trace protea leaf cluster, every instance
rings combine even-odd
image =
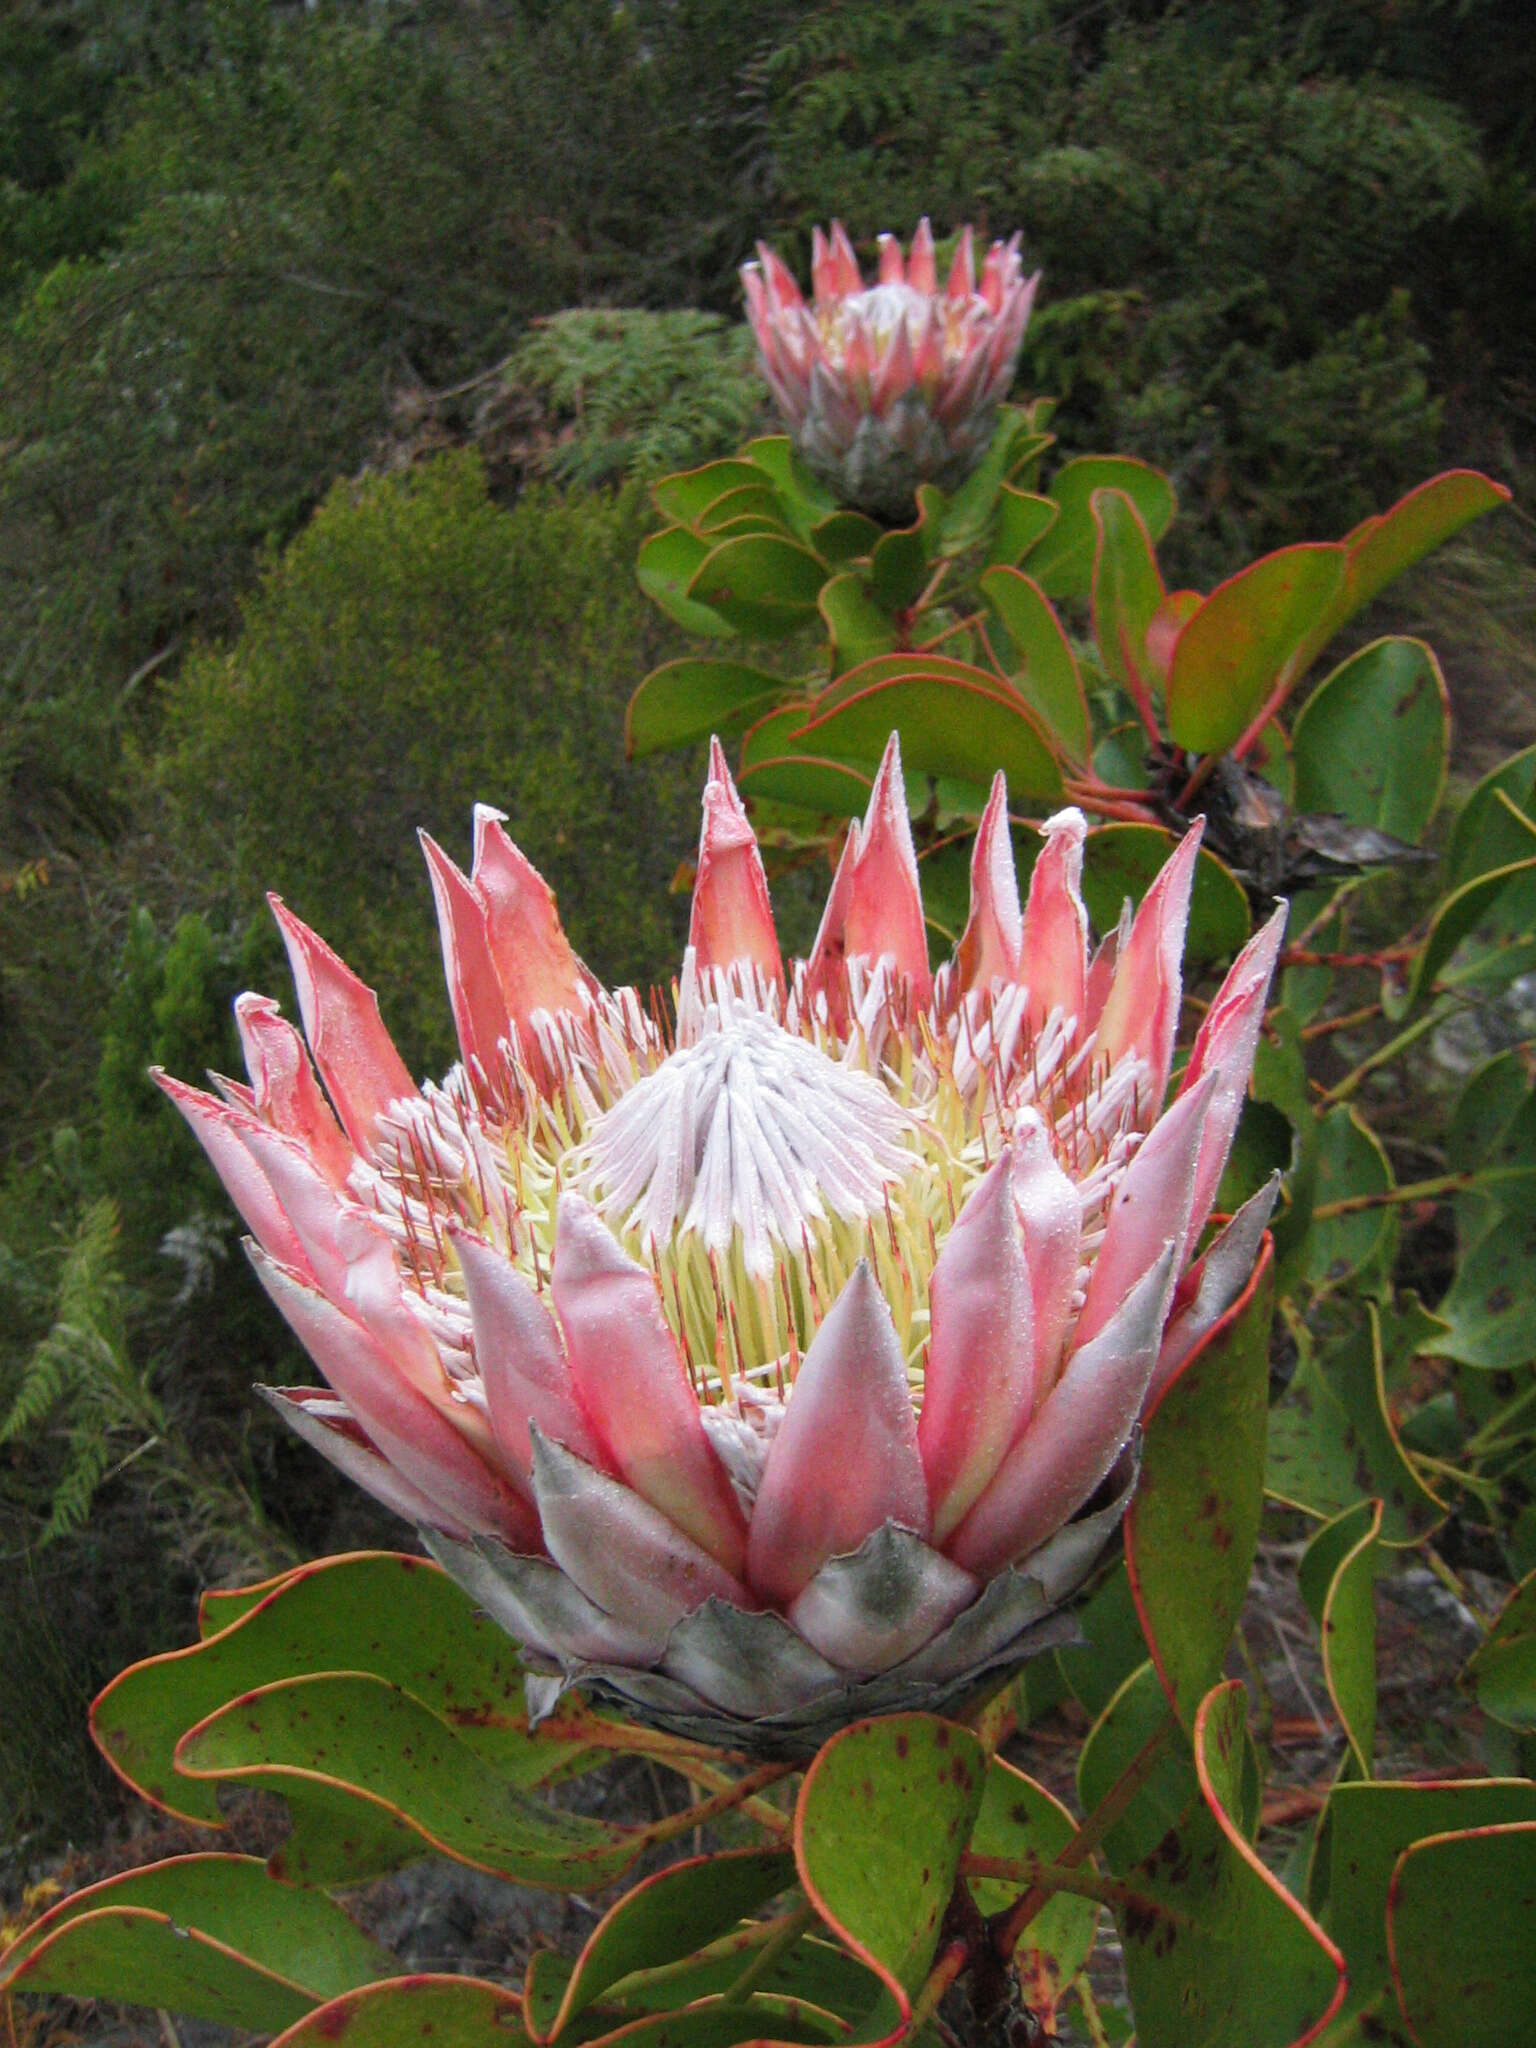
[[[424,834],[462,1060],[441,1084],[415,1085],[384,1029],[373,993],[278,900],[307,1041],[260,995],[236,1004],[250,1080],[207,1094],[162,1076],[250,1227],[255,1268],[327,1383],[268,1392],[295,1429],[420,1530],[433,1553],[525,1648],[537,1710],[577,1681],[666,1726],[765,1754],[805,1752],[851,1717],[901,1707],[943,1708],[1072,1630],[1061,1610],[1109,1538],[1133,1486],[1138,1413],[1246,1284],[1269,1210],[1260,1196],[1196,1257],[1245,1092],[1284,912],[1248,945],[1210,1008],[1167,1110],[1196,833],[1179,846],[1135,913],[1092,954],[1079,884],[1085,826],[1076,810],[1050,818],[1022,906],[1000,777],[975,842],[970,920],[952,960],[931,974],[916,863],[894,736],[861,823],[851,825],[811,957],[783,962],[755,837],[717,745],[708,779],[689,944],[670,1000],[602,988],[571,950],[548,887],[482,806],[468,876]]]
[[[896,524],[911,518],[920,482],[954,490],[976,468],[991,438],[998,410],[1011,385],[1039,276],[1023,278],[1018,236],[992,244],[977,278],[971,227],[964,228],[943,290],[939,288],[933,237],[925,217],[905,258],[895,236],[881,235],[878,282],[867,287],[843,225],[813,232],[813,300],[807,304],[793,275],[772,249],[759,243],[759,259],[740,272],[764,374],[801,457],[845,502]]]

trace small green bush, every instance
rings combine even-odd
[[[413,1067],[440,1068],[453,1053],[428,881],[413,835],[422,825],[467,865],[472,803],[485,800],[507,812],[512,833],[555,889],[573,942],[603,979],[651,982],[674,972],[687,910],[666,888],[697,830],[697,765],[623,762],[623,706],[635,683],[673,644],[633,584],[633,558],[646,521],[642,494],[569,498],[538,488],[507,511],[490,501],[476,457],[453,453],[406,475],[336,485],[309,527],[268,570],[232,649],[196,652],[169,696],[162,783],[171,800],[174,832],[200,868],[206,900],[221,893],[235,916],[254,911],[264,889],[275,889],[384,994],[387,1021]]]

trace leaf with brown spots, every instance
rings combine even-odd
[[[1246,1591],[1262,1509],[1268,1372],[1268,1335],[1273,1303],[1272,1258],[1268,1243],[1247,1289],[1163,1391],[1147,1419],[1141,1475],[1125,1524],[1127,1566],[1146,1640],[1165,1690],[1187,1725],[1220,1669]]]
[[[827,1743],[806,1772],[795,1816],[795,1849],[802,1887],[824,1921],[888,1987],[904,2020],[933,1959],[944,1914],[982,1801],[988,1761],[972,1731],[936,1717],[908,1713],[854,1724]]]

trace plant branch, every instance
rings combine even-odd
[[[1324,1092],[1320,1099],[1323,1106],[1330,1107],[1347,1100],[1354,1094],[1370,1074],[1416,1042],[1443,1021],[1451,1006],[1442,1002],[1435,1005],[1385,1045],[1370,1055],[1330,1090]]]
[[[648,1843],[659,1843],[674,1839],[721,1813],[746,1804],[754,1794],[797,1770],[797,1765],[776,1763],[765,1765],[730,1784],[701,1803],[646,1827],[638,1831]],[[785,1816],[773,1811],[778,1830],[781,1834],[789,1824]]]

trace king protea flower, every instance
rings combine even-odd
[[[670,1001],[600,987],[567,943],[550,890],[483,806],[468,876],[424,834],[462,1060],[441,1085],[416,1086],[385,1031],[373,993],[276,898],[309,1048],[266,997],[236,1003],[250,1079],[207,1095],[162,1075],[252,1232],[255,1269],[328,1384],[266,1391],[297,1431],[422,1532],[430,1551],[526,1649],[537,1710],[578,1681],[666,1725],[738,1747],[795,1754],[865,1712],[953,1703],[1072,1630],[1058,1610],[1091,1568],[1127,1503],[1142,1405],[1240,1293],[1254,1266],[1272,1194],[1258,1198],[1196,1257],[1244,1096],[1284,912],[1244,950],[1207,1014],[1171,1105],[1163,1110],[1180,1007],[1180,960],[1199,833],[1184,839],[1138,909],[1091,957],[1079,883],[1085,823],[1074,809],[1052,817],[1021,909],[1000,777],[975,841],[970,922],[951,962],[932,975],[895,737],[861,823],[851,826],[810,959],[783,963],[757,844],[718,745],[712,749],[689,942]]]
[[[759,260],[740,271],[763,372],[802,459],[846,502],[892,522],[911,518],[917,484],[930,481],[952,491],[976,468],[991,438],[999,405],[1010,388],[1039,276],[1023,279],[1018,236],[992,245],[976,278],[971,227],[964,227],[944,289],[939,289],[932,233],[924,218],[905,261],[896,237],[881,235],[878,283],[866,288],[852,245],[839,222],[827,236],[813,231],[813,302],[807,305],[791,272],[771,248],[759,243]]]

